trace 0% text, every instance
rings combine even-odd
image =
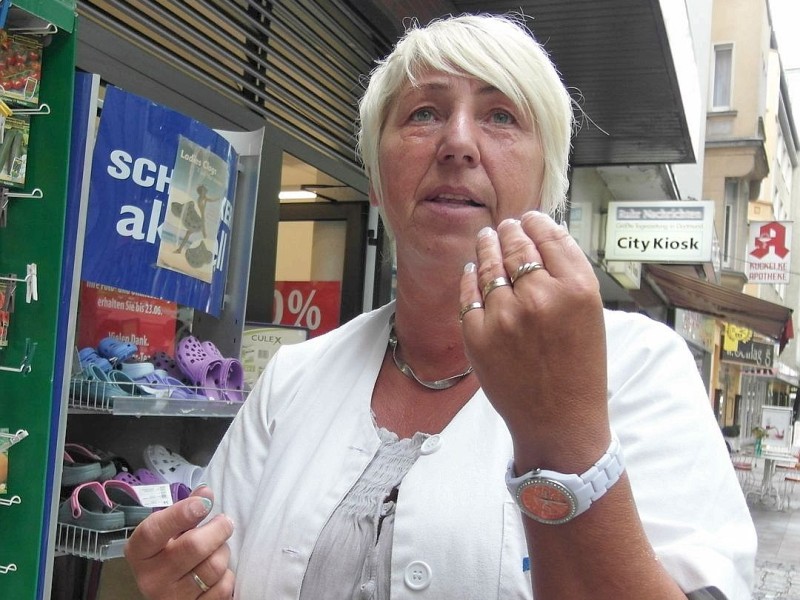
[[[303,292],[295,289],[290,291],[285,300],[282,291],[274,290],[274,310],[273,319],[274,323],[289,324],[307,328],[313,331],[321,325],[322,315],[319,306],[312,304],[316,291],[312,289],[304,296]],[[284,321],[284,312],[288,314]]]

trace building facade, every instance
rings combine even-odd
[[[715,1],[713,9],[703,191],[704,198],[713,200],[716,206],[716,228],[720,236],[721,261],[720,280],[724,287],[792,309],[797,306],[799,289],[796,270],[789,267],[788,282],[759,281],[753,275],[754,229],[761,224],[779,223],[790,225],[797,217],[796,182],[798,139],[787,86],[773,29],[767,0],[755,2],[745,0]],[[774,355],[760,361],[757,352],[724,355],[712,384],[722,402],[721,424],[741,426],[740,438],[750,437],[753,426],[759,425],[762,405],[793,405],[798,381],[798,350],[789,330],[779,339],[767,336],[757,328],[738,330],[726,323],[723,332],[723,344],[759,349],[774,348]],[[786,238],[787,249],[797,248],[797,236],[796,232]]]

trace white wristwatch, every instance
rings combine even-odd
[[[604,495],[619,479],[624,470],[624,466],[619,441],[612,432],[612,440],[607,451],[594,465],[581,475],[573,474],[565,474],[549,470],[535,469],[515,478],[513,460],[509,462],[506,478],[506,484],[521,511],[530,518],[542,523],[555,525],[568,522],[589,509],[592,503]]]

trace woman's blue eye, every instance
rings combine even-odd
[[[514,119],[509,113],[501,111],[497,111],[492,114],[492,118],[495,123],[502,124],[510,124],[514,122]]]
[[[412,120],[417,121],[429,121],[433,119],[433,113],[430,109],[425,108],[415,111],[412,115]]]

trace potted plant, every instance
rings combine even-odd
[[[766,429],[760,426],[755,426],[757,427],[753,427],[751,431],[755,439],[755,455],[760,457],[762,450],[762,440],[767,437],[768,433]]]

